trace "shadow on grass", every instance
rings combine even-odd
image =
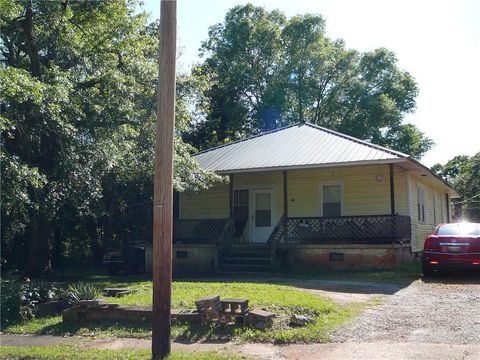
[[[204,342],[224,343],[230,341],[239,335],[244,331],[244,328],[237,327],[233,325],[219,324],[214,323],[210,324],[193,324],[183,323],[173,327],[172,335],[174,340],[177,342],[188,343],[201,341]]]
[[[125,337],[146,338],[151,335],[151,326],[149,323],[141,322],[117,321],[111,321],[106,320],[102,321],[59,322],[54,324],[47,325],[35,331],[35,334],[42,335],[58,335],[62,336],[67,335],[81,335],[86,336],[99,334]]]
[[[325,270],[297,271],[268,275],[254,275],[244,276],[240,275],[233,278],[229,275],[219,275],[213,274],[209,276],[196,277],[186,276],[178,276],[174,278],[174,282],[199,282],[206,283],[210,282],[223,283],[263,283],[283,285],[307,289],[349,293],[391,295],[421,278],[421,268],[419,260],[393,269],[381,270]],[[145,275],[113,276],[91,272],[86,273],[72,272],[67,272],[63,275],[57,272],[57,281],[86,281],[100,286],[107,287],[113,284],[117,287],[128,287],[139,282],[151,281],[151,276]]]
[[[152,328],[150,322],[112,321],[105,320],[103,321],[95,321],[61,322],[47,325],[35,330],[33,334],[40,335],[73,336],[77,335],[84,336],[120,337],[141,338],[150,339]],[[216,324],[199,324],[175,323],[172,327],[172,339],[177,342],[190,343],[199,341],[206,342],[226,342],[230,341],[235,337],[241,334],[244,329],[232,325]]]

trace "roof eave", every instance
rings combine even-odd
[[[448,192],[452,198],[456,198],[460,197],[460,194],[447,182],[442,178],[435,173],[429,168],[418,161],[409,157],[410,158],[405,158],[405,161],[419,168],[427,173],[427,176],[431,176],[432,177],[437,181],[441,183],[448,189]]]
[[[400,163],[406,160],[403,158],[399,158],[395,159],[369,160],[362,161],[348,162],[329,163],[323,164],[313,164],[297,165],[287,166],[267,167],[257,168],[235,169],[227,169],[223,170],[215,171],[214,172],[220,175],[225,175],[243,173],[259,172],[276,171],[299,170],[309,169],[324,168],[330,168],[351,166],[372,165],[377,165],[395,163]]]

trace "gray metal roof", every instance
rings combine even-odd
[[[408,155],[354,138],[337,132],[308,123],[303,123],[282,128],[204,151],[194,155],[204,169],[224,174],[228,173],[252,171],[261,171],[291,168],[305,168],[352,165],[358,165],[366,163],[390,163],[404,160],[409,157]]]

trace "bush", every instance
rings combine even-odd
[[[43,303],[48,301],[54,299],[59,292],[59,289],[52,283],[41,280],[28,281],[23,294],[23,300],[22,298],[23,305],[27,306],[33,310],[39,303]]]
[[[70,303],[74,304],[84,300],[94,300],[98,299],[101,295],[101,291],[95,286],[91,284],[83,283],[77,283],[69,286],[68,291],[68,298]]]
[[[1,326],[2,328],[11,324],[34,317],[34,313],[37,305],[55,298],[61,292],[54,284],[40,280],[31,281],[27,279],[1,279]]]
[[[28,317],[32,313],[22,305],[22,299],[24,292],[25,284],[21,282],[13,280],[6,280],[2,279],[1,282],[1,319],[1,328],[20,321]]]

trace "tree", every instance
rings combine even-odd
[[[461,196],[461,198],[454,201],[463,205],[463,214],[466,219],[476,222],[480,222],[480,152],[470,157],[465,155],[456,156],[445,164],[435,164],[432,168],[432,170],[451,184],[458,192]]]
[[[1,69],[2,101],[1,105],[2,147],[2,255],[26,267],[30,274],[38,275],[49,266],[52,258],[76,255],[76,259],[89,258],[93,253],[98,260],[102,252],[117,243],[150,237],[151,229],[149,210],[152,204],[153,154],[158,38],[158,24],[149,24],[145,13],[136,13],[137,1],[118,0],[114,1],[48,2],[18,0],[0,2],[1,24]],[[190,156],[192,148],[183,142],[180,135],[200,110],[192,100],[201,82],[197,79],[192,85],[188,76],[180,79],[175,151],[175,185],[177,189],[202,188],[219,179],[215,175],[202,171]]]
[[[341,40],[333,41],[325,36],[325,21],[321,16],[309,14],[293,17],[288,20],[278,11],[267,11],[263,8],[249,4],[232,8],[227,14],[224,22],[211,27],[208,39],[202,45],[202,53],[206,57],[204,63],[195,71],[209,77],[212,85],[205,94],[211,102],[211,109],[206,121],[194,124],[191,133],[184,137],[199,147],[207,147],[215,143],[221,143],[293,123],[307,121],[411,154],[418,159],[431,148],[432,142],[412,124],[402,123],[404,115],[414,110],[417,86],[412,76],[398,68],[395,54],[385,48],[362,53],[347,48]]]

